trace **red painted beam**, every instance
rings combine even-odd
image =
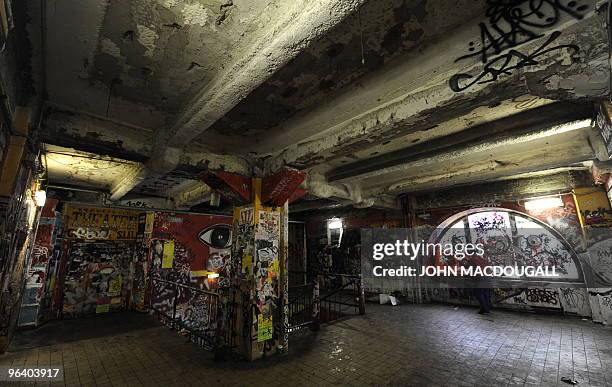
[[[300,188],[297,188],[291,196],[290,196],[288,200],[289,204],[290,204],[298,200],[307,194],[308,191]]]
[[[240,175],[223,171],[219,171],[215,172],[211,171],[205,171],[200,174],[200,179],[214,190],[218,192],[223,198],[235,205],[240,205],[248,203],[251,201],[251,178]]]
[[[306,172],[291,168],[284,168],[273,175],[264,178],[262,184],[262,203],[267,204],[273,204],[277,206],[282,206],[286,201],[291,199],[298,189],[299,185],[306,179]],[[300,196],[296,196],[294,200],[302,196],[306,193],[303,189],[299,191],[304,191]]]

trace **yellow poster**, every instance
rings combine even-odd
[[[163,253],[162,264],[161,268],[164,269],[172,268],[173,267],[174,255],[175,245],[174,241],[170,240],[171,241],[165,241],[163,247]]]
[[[109,284],[108,295],[111,296],[115,296],[120,294],[121,293],[122,285],[122,276],[120,275],[111,280]]]
[[[604,191],[596,188],[578,188],[574,190],[575,196],[579,208],[581,220],[585,228],[607,228],[612,227],[612,212],[608,198]]]
[[[258,314],[258,332],[257,341],[260,342],[272,339],[273,333],[273,322],[272,317],[264,318],[262,314]]]
[[[100,304],[96,306],[96,313],[108,313],[110,310],[110,304]]]
[[[272,276],[277,276],[279,272],[279,261],[280,260],[277,259],[273,260],[271,265],[268,270],[268,274]]]
[[[152,212],[148,212],[146,213],[145,224],[145,228],[144,233],[147,234],[151,234],[153,230],[154,220],[154,215],[156,215]]]
[[[242,259],[242,273],[250,275],[252,275],[252,256],[250,255],[244,255]]]

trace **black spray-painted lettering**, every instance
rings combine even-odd
[[[553,32],[546,41],[534,52],[525,54],[513,49],[520,45],[545,36],[548,29],[556,25],[560,20],[562,13],[579,20],[583,17],[582,13],[587,9],[588,5],[581,5],[576,1],[570,1],[565,5],[558,0],[488,0],[486,15],[488,19],[486,23],[479,23],[480,35],[480,46],[478,50],[475,41],[469,42],[469,53],[457,58],[455,62],[475,57],[479,57],[484,66],[482,70],[478,75],[474,75],[465,73],[457,74],[449,80],[449,85],[453,91],[458,92],[465,90],[475,84],[481,84],[495,81],[502,75],[510,75],[513,70],[524,67],[538,64],[538,58],[545,54],[566,48],[572,50],[572,55],[579,51],[578,46],[566,44],[554,46],[550,45],[562,34],[557,31]],[[499,55],[504,51],[509,49],[507,53]]]

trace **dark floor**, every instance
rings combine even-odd
[[[495,311],[491,316],[479,316],[474,309],[435,305],[416,306],[404,305],[394,307],[368,304],[367,313],[323,328],[316,334],[305,332],[290,340],[290,354],[253,363],[236,361],[214,362],[211,355],[172,331],[159,325],[150,316],[131,313],[101,316],[94,318],[50,323],[38,329],[19,333],[8,354],[0,356],[0,366],[26,366],[59,365],[65,368],[64,385],[222,385],[303,386],[324,385],[525,385],[570,386],[559,379],[566,377],[577,380],[580,386],[612,386],[612,329],[576,318]]]

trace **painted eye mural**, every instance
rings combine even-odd
[[[231,247],[231,237],[232,235],[231,226],[224,224],[216,224],[205,229],[199,233],[198,237],[200,241],[211,247],[218,249],[225,249]]]

